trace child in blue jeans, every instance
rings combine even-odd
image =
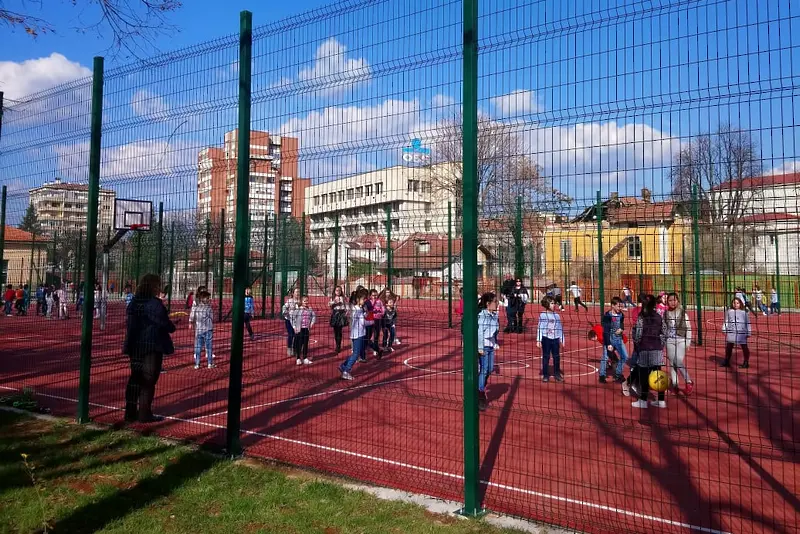
[[[624,382],[623,372],[624,366],[628,356],[623,337],[624,329],[624,314],[622,311],[622,301],[618,296],[611,299],[611,309],[605,313],[602,320],[604,344],[599,373],[599,383],[606,383],[606,374],[609,351],[616,352],[619,358],[616,366],[615,377],[615,382],[620,383]]]
[[[352,354],[338,367],[341,373],[341,378],[345,380],[353,380],[353,376],[350,373],[354,364],[361,356],[367,341],[367,326],[371,326],[375,323],[366,319],[365,303],[369,295],[368,291],[362,288],[356,291],[351,298],[350,315],[350,334],[352,349]]]
[[[552,354],[554,368],[554,379],[558,382],[563,382],[563,376],[560,366],[560,350],[564,343],[564,335],[562,322],[559,314],[552,310],[554,300],[547,296],[542,299],[541,304],[545,310],[540,313],[537,332],[537,347],[542,348],[542,381],[546,383],[549,382],[549,362]]]
[[[488,407],[488,400],[486,389],[489,373],[493,370],[495,351],[500,347],[497,343],[499,330],[499,320],[497,312],[498,304],[496,295],[492,291],[482,295],[479,302],[478,327],[478,345],[479,365],[478,388],[479,392],[478,399],[478,407],[482,411]]]
[[[210,303],[210,293],[207,291],[200,291],[197,295],[196,305],[191,309],[189,320],[190,324],[195,330],[195,338],[194,369],[200,369],[200,357],[202,349],[205,348],[208,368],[214,368],[212,344],[213,334],[213,310]]]

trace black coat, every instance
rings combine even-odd
[[[132,356],[139,356],[149,353],[155,353],[170,354],[174,353],[174,346],[170,336],[176,329],[169,317],[166,309],[162,301],[156,297],[148,298],[142,298],[136,297],[127,308],[127,323],[126,334],[123,346],[123,353]]]

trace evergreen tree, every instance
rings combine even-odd
[[[41,223],[39,222],[38,215],[35,208],[32,204],[29,204],[23,219],[19,227],[20,229],[37,235],[41,235],[42,231]]]

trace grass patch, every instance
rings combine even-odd
[[[418,506],[381,500],[362,492],[349,490],[313,474],[297,477],[297,472],[268,466],[249,460],[235,463],[186,446],[176,446],[154,437],[144,437],[131,432],[92,429],[61,421],[50,422],[0,410],[0,533],[156,533],[317,533],[328,534],[361,533],[469,533],[494,534],[518,532],[500,529],[478,520],[459,520],[430,513]]]

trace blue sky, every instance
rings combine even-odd
[[[585,205],[597,190],[637,195],[644,186],[662,195],[674,153],[696,136],[728,123],[749,131],[759,145],[764,171],[800,170],[795,99],[800,79],[800,7],[785,1],[594,0],[581,2],[493,0],[481,2],[480,113],[489,120],[512,127],[524,144],[526,156],[538,163],[552,184]],[[340,3],[338,13],[290,24],[280,20],[324,4],[307,2],[265,7],[254,2],[215,3],[192,0],[172,20],[182,31],[156,43],[164,51],[236,34],[240,9],[252,9],[256,27],[253,69],[253,127],[301,138],[301,176],[320,181],[400,163],[401,148],[419,136],[435,149],[442,119],[458,113],[461,99],[460,2],[442,0],[374,1],[352,10],[356,0]],[[128,197],[166,198],[169,210],[194,206],[197,152],[207,145],[221,146],[224,133],[236,125],[237,51],[235,37],[191,54],[184,52],[151,66],[112,70],[122,57],[107,64],[103,182]],[[25,117],[5,128],[3,142],[13,153],[0,159],[0,179],[21,191],[56,174],[75,180],[86,180],[88,108],[88,84],[49,97],[21,111]],[[52,80],[40,72],[59,73],[63,81],[88,74],[92,56],[107,48],[97,37],[64,31],[33,40],[18,32],[0,54],[0,82],[34,90]],[[56,4],[52,20],[70,20],[71,7]],[[4,81],[3,72],[21,73]],[[41,68],[23,67],[31,59]]]

